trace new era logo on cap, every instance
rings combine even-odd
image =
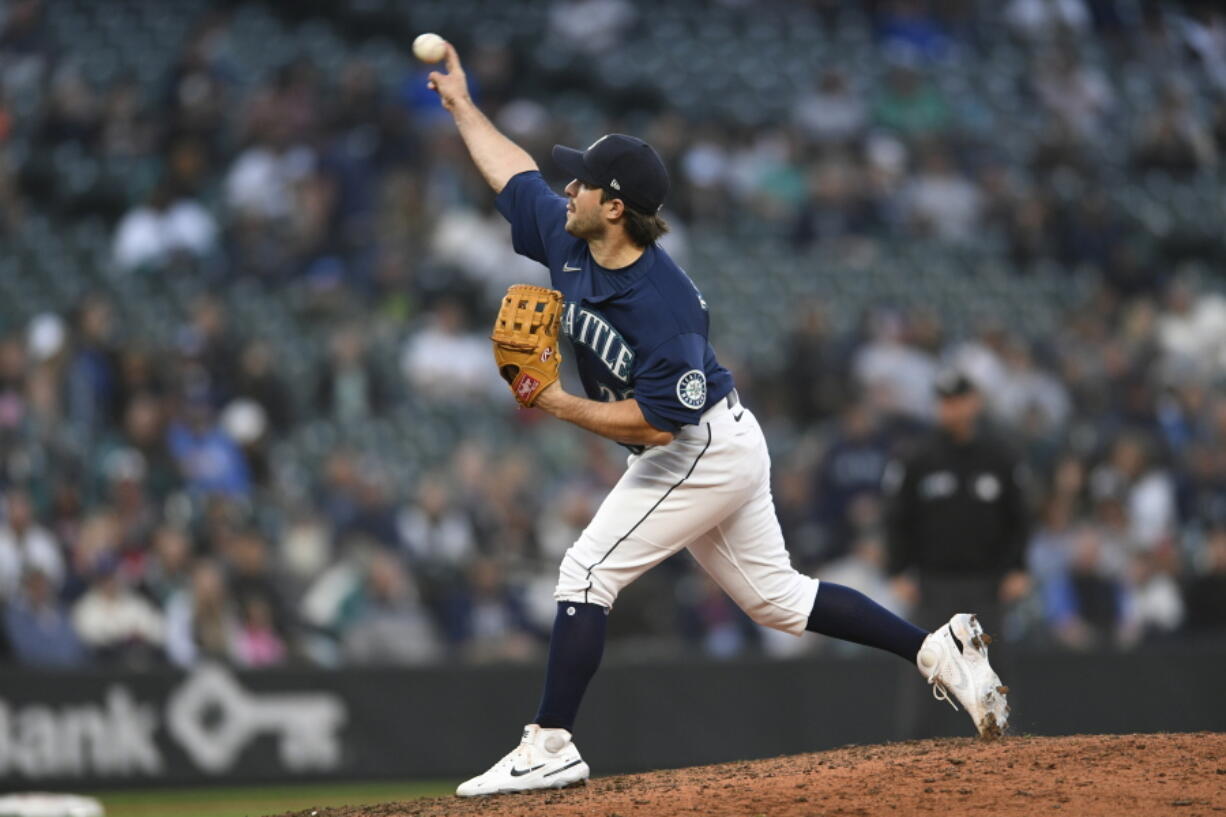
[[[590,147],[583,151],[559,145],[554,146],[552,154],[555,163],[566,173],[590,186],[612,190],[632,208],[650,214],[656,213],[661,208],[670,188],[668,173],[658,154],[644,140],[622,134],[608,134],[595,141]]]

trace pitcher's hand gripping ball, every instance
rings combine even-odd
[[[541,392],[559,378],[559,367],[562,359],[559,349],[559,327],[563,303],[562,292],[535,286],[519,284],[509,287],[496,318],[492,334],[494,356],[501,375],[507,381],[516,400],[524,407],[531,407]]]

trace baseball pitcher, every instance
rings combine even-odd
[[[731,374],[720,365],[708,341],[709,319],[706,301],[689,277],[655,242],[668,228],[659,213],[670,187],[667,172],[657,153],[645,141],[618,133],[603,136],[585,150],[555,146],[551,158],[572,179],[561,197],[550,189],[530,156],[495,128],[471,100],[459,55],[447,44],[444,71],[430,72],[429,83],[453,118],[477,168],[497,194],[497,207],[510,223],[515,250],[548,267],[553,289],[512,286],[503,302],[492,335],[497,364],[517,401],[629,447],[628,469],[562,561],[555,596],[558,603],[542,700],[519,745],[488,771],[461,784],[456,793],[467,796],[566,786],[586,779],[590,773],[571,735],[582,695],[601,662],[608,615],[620,591],[653,566],[684,547],[755,622],[800,636],[806,630],[886,650],[916,664],[938,699],[961,702],[981,735],[998,735],[1007,724],[1006,690],[988,662],[987,639],[974,615],[961,613],[930,634],[902,620],[854,589],[805,577],[792,568],[772,502],[768,448],[753,412],[740,402]],[[569,337],[585,396],[566,392],[558,380],[559,338]]]

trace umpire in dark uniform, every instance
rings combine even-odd
[[[962,372],[948,368],[936,376],[937,427],[906,455],[888,465],[883,478],[889,558],[888,569],[896,595],[915,606],[909,620],[926,629],[938,628],[951,610],[977,614],[987,633],[1000,633],[1004,605],[1025,595],[1030,589],[1023,562],[1029,533],[1028,509],[1022,485],[1020,461],[1003,440],[982,426],[983,401],[973,382]],[[898,722],[904,738],[959,734],[954,721],[908,684],[900,687]],[[999,653],[994,649],[993,662],[999,662]]]
[[[1020,460],[1002,440],[981,425],[982,399],[972,380],[960,371],[948,368],[936,376],[937,427],[906,456],[889,464],[884,477],[890,572],[898,595],[916,605],[911,619],[924,629],[939,626],[952,610],[977,613],[987,632],[1000,632],[1003,605],[1023,596],[1030,588],[1023,564],[1029,532],[1029,516],[1022,484]]]

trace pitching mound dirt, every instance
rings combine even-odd
[[[709,815],[713,817],[796,817],[814,815],[949,815],[976,814],[1007,817],[1058,813],[1088,817],[1103,815],[1170,815],[1206,817],[1226,813],[1226,733],[1057,737],[1010,737],[990,743],[972,739],[944,739],[841,749],[807,755],[596,779],[573,789],[482,798],[437,798],[401,803],[300,812],[292,817],[455,817],[469,814],[490,817],[656,817],[663,815]]]

